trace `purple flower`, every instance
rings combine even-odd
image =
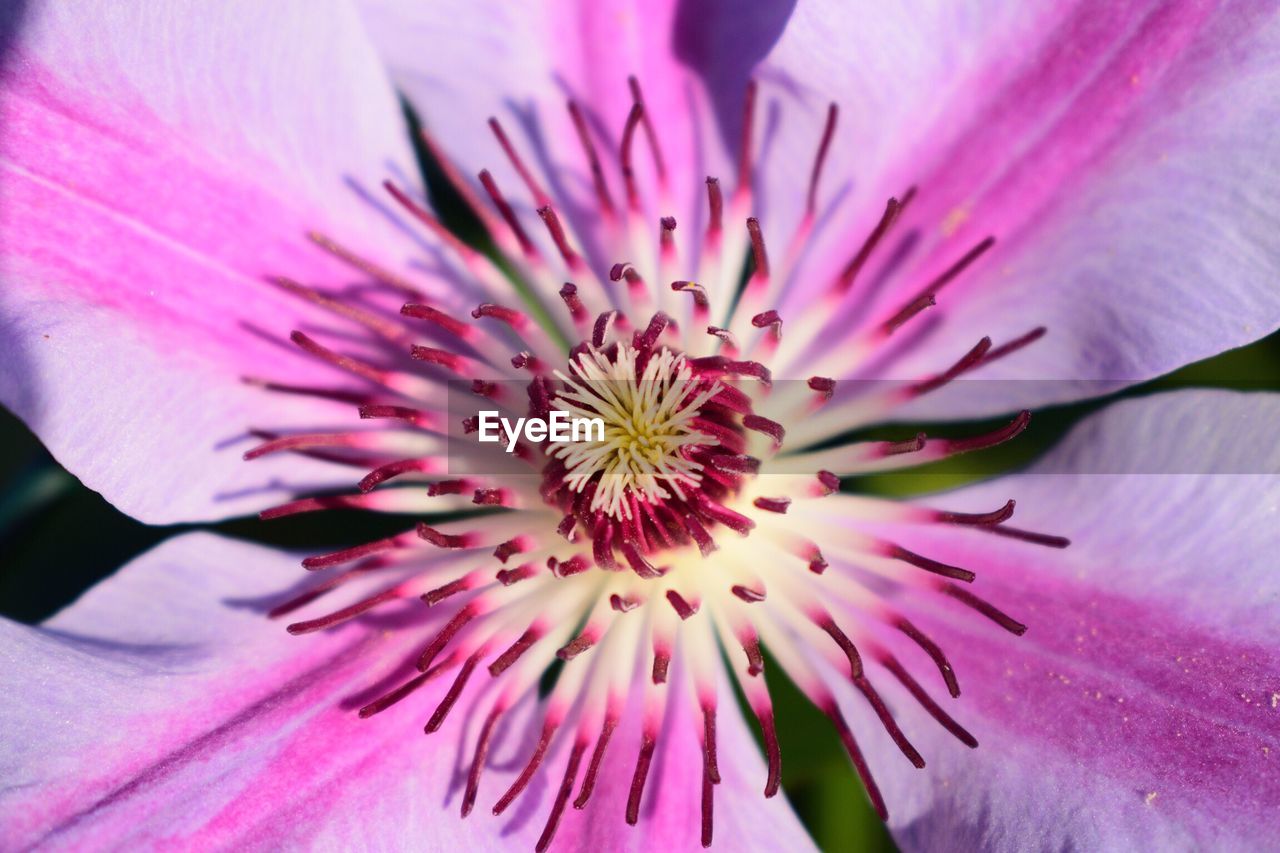
[[[803,831],[778,792],[780,760],[761,645],[833,723],[872,801],[907,846],[1059,847],[1256,845],[1280,797],[1270,754],[1280,733],[1274,604],[1280,588],[1263,561],[1278,539],[1272,397],[1196,391],[1118,404],[1085,422],[1031,471],[918,504],[838,491],[842,477],[909,466],[1009,441],[1029,425],[1026,408],[1136,382],[1265,334],[1280,324],[1275,218],[1276,22],[1264,9],[1186,3],[927,9],[806,5],[440,3],[222,4],[214,11],[119,3],[28,8],[0,72],[4,352],[0,396],[74,473],[137,518],[157,522],[349,508],[416,513],[423,521],[399,535],[304,559],[305,578],[294,557],[196,532],[144,555],[37,630],[6,624],[2,816],[14,846],[228,845],[642,847],[717,843],[729,849],[805,844]],[[465,439],[444,389],[462,380],[466,407],[548,418],[553,409],[602,420],[603,437],[570,446],[518,444],[515,476],[449,452]],[[396,85],[428,121],[420,139],[479,231],[478,248],[453,235],[417,188]],[[886,419],[1020,412],[988,435],[847,442],[849,432]],[[740,689],[767,746],[761,756],[733,697]]]

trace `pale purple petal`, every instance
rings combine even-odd
[[[286,275],[313,285],[347,285],[363,277],[306,240],[312,228],[394,267],[413,249],[360,193],[413,166],[394,93],[353,12],[341,2],[318,14],[310,3],[169,4],[103,2],[76,4],[31,4],[18,23],[0,87],[0,226],[3,231],[0,302],[0,399],[28,423],[64,465],[127,512],[151,522],[213,518],[260,508],[295,486],[319,481],[326,469],[297,458],[250,466],[237,463],[246,430],[348,422],[351,412],[244,387],[245,374],[296,384],[334,384],[344,378],[282,342],[294,323],[330,323],[323,314],[266,282],[267,275]]]
[[[990,234],[996,247],[939,295],[939,305],[914,324],[928,335],[884,371],[903,376],[930,374],[950,364],[986,334],[999,345],[1043,325],[1049,334],[1033,346],[974,375],[984,378],[1139,381],[1266,335],[1280,324],[1280,292],[1274,286],[1280,247],[1273,221],[1279,178],[1272,130],[1280,119],[1280,23],[1272,9],[1245,3],[1146,2],[1099,7],[1095,4],[800,4],[785,34],[760,74],[794,120],[781,122],[776,154],[763,162],[771,213],[797,220],[820,117],[829,99],[842,105],[838,143],[832,146],[820,208],[839,199],[838,211],[822,223],[790,304],[799,306],[829,284],[881,215],[887,199],[917,185],[918,192],[896,234],[912,245],[889,282],[879,282],[880,265],[872,263],[854,286],[858,313],[864,320],[889,317],[934,276]],[[999,383],[957,391],[930,409],[931,414],[965,414],[1089,395],[1099,387],[1085,383]],[[901,246],[895,237],[879,254],[886,265]]]
[[[898,717],[929,763],[924,773],[914,772],[878,737],[871,749],[873,767],[884,779],[896,835],[906,848],[979,847],[986,849],[1242,849],[1268,843],[1280,794],[1274,763],[1280,750],[1280,657],[1273,640],[1280,625],[1280,585],[1272,560],[1280,544],[1280,457],[1272,440],[1280,396],[1191,391],[1120,403],[1084,423],[1032,471],[931,500],[950,509],[988,507],[996,496],[1018,500],[1012,525],[1071,537],[1071,547],[1058,551],[972,530],[903,537],[911,545],[978,572],[971,590],[1029,626],[1025,636],[1014,638],[959,604],[943,612],[908,612],[946,650],[960,681],[962,696],[949,700],[937,675],[923,670],[921,680],[981,743],[973,752],[943,732],[901,696]],[[912,666],[931,667],[918,649],[904,648],[899,657]]]
[[[427,738],[421,728],[450,679],[433,682],[398,705],[366,721],[354,709],[405,678],[403,663],[421,645],[422,632],[395,628],[423,622],[421,601],[400,613],[296,638],[261,613],[302,573],[290,555],[205,534],[189,534],[141,556],[39,629],[0,622],[5,637],[0,684],[12,698],[0,711],[5,733],[0,762],[6,783],[0,801],[7,842],[21,846],[180,846],[278,849],[283,845],[392,848],[424,844],[452,849],[506,845],[530,849],[540,833],[566,759],[565,745],[554,747],[541,777],[510,813],[495,819],[487,808],[510,783],[529,748],[530,714],[519,714],[495,739],[475,814],[459,819],[459,765],[465,773],[475,727],[459,711],[440,732]],[[693,845],[698,837],[701,758],[692,719],[677,716],[663,736],[665,756],[655,762],[648,802],[634,830],[622,821],[639,731],[620,729],[595,795],[584,811],[568,808],[560,827],[559,850]],[[808,844],[784,798],[762,799],[764,767],[740,717],[729,708],[721,717],[722,784],[718,793],[717,839],[734,850]]]

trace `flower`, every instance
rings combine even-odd
[[[1002,69],[1022,104],[1066,103],[1058,128],[989,175],[993,142],[1036,138],[1045,112],[961,103],[925,126],[909,99],[869,113],[895,132],[871,156],[870,186],[822,208],[830,175],[855,175],[836,143],[837,105],[809,123],[789,118],[817,93],[864,92],[820,63],[806,6],[779,37],[777,20],[668,10],[487,8],[425,18],[366,7],[365,20],[408,93],[435,122],[424,142],[529,292],[517,306],[498,266],[451,234],[409,188],[399,137],[390,91],[351,11],[324,20],[290,15],[289,61],[264,67],[265,87],[233,89],[234,119],[202,108],[227,96],[209,69],[264,63],[259,24],[234,15],[216,28],[124,6],[116,23],[144,48],[123,64],[102,56],[102,22],[42,8],[26,23],[5,79],[7,187],[17,202],[4,230],[18,236],[11,269],[20,383],[5,382],[5,398],[76,471],[144,518],[197,517],[264,501],[209,445],[248,424],[274,431],[249,453],[290,478],[271,492],[366,464],[358,495],[296,498],[264,515],[352,505],[374,509],[500,508],[305,561],[332,577],[279,604],[279,556],[204,536],[181,538],[123,573],[48,626],[71,637],[11,628],[15,678],[41,672],[41,702],[14,706],[15,730],[47,732],[40,708],[95,707],[126,733],[150,729],[156,744],[141,751],[128,739],[92,768],[76,756],[92,739],[81,714],[55,729],[58,748],[38,757],[18,743],[7,765],[24,784],[5,803],[23,839],[135,838],[204,841],[358,838],[422,820],[457,844],[493,836],[421,813],[455,783],[464,815],[491,776],[506,777],[493,810],[518,812],[502,830],[534,843],[628,843],[615,826],[623,816],[654,843],[779,843],[799,832],[788,809],[748,789],[777,790],[778,761],[758,639],[834,722],[874,802],[884,809],[870,766],[888,771],[904,837],[930,846],[933,831],[965,831],[992,845],[1029,837],[1023,808],[1070,814],[1079,794],[1022,777],[1039,736],[1062,768],[1086,767],[1116,791],[1151,773],[1140,803],[1116,800],[1103,827],[1066,822],[1039,842],[1116,844],[1141,825],[1172,841],[1222,842],[1254,836],[1273,792],[1238,789],[1239,771],[1260,768],[1274,723],[1199,692],[1160,655],[1193,636],[1207,675],[1265,713],[1269,653],[1230,594],[1207,616],[1162,599],[1138,611],[1139,591],[1119,568],[1102,583],[1099,566],[1121,554],[1184,585],[1224,519],[1203,516],[1154,551],[1119,509],[1199,490],[1228,496],[1241,541],[1230,571],[1250,577],[1275,485],[1201,473],[1154,486],[1143,474],[1186,470],[1161,463],[1195,454],[1229,467],[1232,449],[1190,430],[1156,449],[1138,441],[1152,418],[1189,422],[1205,402],[1198,394],[1118,407],[1082,430],[1043,467],[1129,473],[1113,494],[1043,485],[1033,475],[948,497],[946,511],[835,493],[840,475],[972,449],[1021,432],[1028,416],[982,439],[917,438],[812,449],[855,425],[932,401],[951,415],[1005,410],[1027,383],[981,383],[985,396],[949,394],[963,373],[1069,379],[1034,387],[1028,403],[1079,396],[1093,379],[1135,381],[1242,339],[1240,313],[1275,327],[1274,235],[1208,212],[1244,197],[1263,205],[1262,166],[1234,155],[1274,113],[1273,98],[1238,69],[1265,69],[1266,32],[1193,6],[1114,12],[1098,31],[1089,12],[965,19],[992,47],[1043,31],[1094,47],[1015,68],[949,53],[920,64],[979,81]],[[561,453],[522,449],[538,478],[442,476],[438,377],[452,372],[497,406],[513,405],[506,357],[538,414],[557,406],[603,417],[606,439]],[[922,737],[957,779],[975,772],[952,761],[990,731],[1004,747],[984,782],[1021,785],[1026,794],[950,801],[947,785],[904,788],[894,767],[923,764]],[[1024,653],[972,625],[975,612],[1017,634],[1024,625],[957,584],[974,579],[965,564],[993,570],[993,588],[1041,616],[1046,640]],[[1161,163],[1195,164],[1225,150],[1212,180],[1180,189],[1204,220],[1125,228],[1140,211],[1169,213]],[[1172,769],[1086,749],[1088,730],[1124,739],[1122,700],[1137,702],[1143,688],[1197,699],[1147,706],[1138,742]],[[291,611],[335,591],[348,606],[290,625],[295,634],[327,629],[302,651],[237,609]],[[527,150],[502,119],[490,124],[503,160],[482,164],[465,115],[522,93],[537,95],[516,108]],[[1216,821],[1184,776],[1183,730],[1217,748],[1206,770],[1233,820]],[[981,717],[962,728],[924,686],[926,663],[954,696],[957,672],[974,671]],[[454,726],[443,751],[409,735],[392,706],[416,691],[433,697],[427,731]],[[1054,552],[1064,541],[1005,524],[1015,507],[991,489],[1030,494],[1033,526],[1108,545]],[[339,66],[353,111],[308,109],[306,82]],[[1212,299],[1147,296],[1193,263],[1223,287]],[[1108,270],[1135,270],[1122,300],[1090,294],[1100,244],[1113,248]],[[1085,725],[1053,739],[1051,710],[1035,699],[1045,674]],[[731,704],[730,676],[740,684],[768,745],[764,768]],[[1196,95],[1230,88],[1237,103],[1207,136]],[[408,233],[433,258],[420,285],[394,268]],[[402,40],[413,35],[459,76],[422,78]],[[988,226],[1013,238],[1002,268],[983,274]],[[1269,413],[1270,401],[1218,396],[1223,415]],[[355,406],[379,428],[315,430]],[[756,85],[737,58],[776,39]],[[294,354],[275,347],[278,317],[297,317]],[[934,325],[922,321],[944,285],[957,306]],[[139,321],[111,339],[78,337],[121,316]],[[295,115],[280,140],[243,119]],[[511,188],[527,190],[546,236],[536,237]],[[146,382],[98,387],[99,370],[136,371]],[[1134,650],[1117,660],[1089,644],[1090,631]],[[49,57],[72,57],[96,73],[84,84]],[[909,758],[892,761],[862,734],[880,732]],[[553,654],[568,662],[543,699],[539,687]],[[854,377],[912,380],[848,394]],[[956,341],[977,318],[999,337]],[[387,488],[386,480],[419,474],[430,488]],[[437,329],[437,340],[413,344],[412,320]],[[618,150],[622,182],[606,176],[604,150]],[[510,51],[483,50],[500,21]],[[389,173],[392,210],[369,193]],[[278,812],[245,795],[265,788],[279,797]],[[168,44],[189,48],[190,63],[165,63]],[[473,165],[493,207],[463,178]],[[542,787],[541,821],[522,811]],[[76,295],[49,307],[54,281]],[[190,807],[146,811],[171,795]],[[732,193],[702,176],[735,175]],[[1239,49],[1216,65],[1227,34]],[[1007,701],[1007,679],[1031,702]]]

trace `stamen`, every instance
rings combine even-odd
[[[491,117],[488,122],[492,131],[506,155],[529,190],[534,199],[536,206],[540,208],[550,205],[551,199],[539,184],[519,155],[496,117]]]
[[[494,806],[492,811],[495,816],[500,815],[526,788],[544,757],[552,737],[558,726],[558,722],[548,719],[543,726],[541,735],[533,753],[517,778],[506,792]]]
[[[904,196],[903,201],[899,201],[896,197],[892,197],[887,201],[885,209],[880,220],[868,235],[859,249],[842,270],[835,283],[837,292],[844,295],[851,288],[856,278],[876,248],[898,219],[902,211],[914,196],[915,190],[913,186]]]
[[[481,182],[501,216],[517,240],[525,256],[531,259],[538,257],[538,250],[524,229],[510,204],[500,190],[490,172],[485,168],[479,172],[479,178]]]
[[[567,267],[575,273],[584,269],[584,265],[580,257],[570,245],[563,227],[554,209],[549,204],[538,208],[538,214],[543,220],[551,237]]]
[[[665,184],[666,178],[666,169],[658,138],[651,121],[638,80],[635,76],[629,76],[628,83],[633,100],[641,109],[640,116],[647,140],[650,146],[659,184]]]
[[[882,821],[888,821],[888,813],[882,796],[872,776],[853,735],[834,700],[827,696],[819,707],[828,716],[836,730],[861,780],[873,807]]]
[[[605,178],[603,167],[591,138],[587,124],[581,110],[575,101],[569,100],[568,109],[581,144],[587,157],[596,193],[602,212],[611,217],[615,215],[615,208]]]
[[[752,141],[757,90],[757,82],[753,79],[748,81],[746,88],[744,101],[743,118],[738,160],[737,193],[739,197],[744,199],[749,195],[753,168],[752,157]]]
[[[491,676],[495,677],[501,674],[521,657],[541,636],[541,632],[535,627],[531,627],[523,632],[513,644],[489,665],[488,669]]]
[[[940,588],[942,592],[969,606],[1009,632],[1019,636],[1024,635],[1027,629],[1025,625],[1010,617],[994,606],[970,592],[953,584],[943,584]]]
[[[940,707],[898,661],[890,655],[886,654],[881,659],[881,663],[896,677],[926,711],[945,729],[963,743],[971,748],[976,748],[978,744],[977,740]]]
[[[884,555],[892,559],[897,559],[937,575],[962,581],[968,583],[973,581],[976,576],[972,571],[933,560],[894,544],[888,544],[884,550]]]
[[[747,226],[750,242],[753,265],[753,271],[750,282],[757,286],[769,279],[770,271],[767,252],[758,219],[750,216],[747,220]]]
[[[894,623],[896,627],[911,639],[927,653],[937,666],[947,686],[949,692],[953,698],[960,696],[960,688],[953,669],[940,647],[931,639],[905,618],[899,617]]]
[[[576,778],[577,770],[586,746],[586,742],[576,741],[571,751],[562,781],[554,800],[550,814],[542,832],[535,846],[536,853],[544,853],[549,847],[553,839],[565,806]]]
[[[1052,548],[1067,548],[1072,541],[1065,537],[1033,532],[1010,527],[1003,525],[982,528],[988,532]]]
[[[723,197],[718,178],[706,177],[706,185],[708,194],[709,216],[707,231],[707,242],[713,245],[718,244],[723,228]]]
[[[827,119],[811,171],[806,203],[806,211],[808,216],[813,217],[816,212],[816,199],[819,182],[828,151],[835,132],[838,116],[838,107],[836,103],[831,102],[828,109]]]
[[[620,162],[629,208],[634,211],[639,211],[640,207],[639,193],[636,182],[632,161],[632,144],[636,127],[640,124],[644,115],[644,109],[642,104],[638,102],[633,105],[625,124],[620,146]]]
[[[486,759],[489,743],[494,729],[499,718],[505,710],[504,706],[500,703],[493,707],[483,724],[468,773],[467,783],[461,806],[461,814],[464,818],[468,816],[474,806],[478,791],[479,778]]]
[[[656,746],[656,734],[646,731],[643,736],[641,747],[639,751],[628,798],[626,814],[626,820],[628,824],[634,826],[638,822],[639,808],[654,750]]]
[[[612,734],[617,724],[616,716],[606,715],[602,727],[601,732],[596,742],[588,768],[578,795],[574,802],[575,809],[581,809],[585,807],[593,791],[599,770]]]
[[[430,734],[438,730],[443,723],[462,692],[475,667],[481,652],[477,651],[467,658],[449,689],[424,728],[424,732]]]

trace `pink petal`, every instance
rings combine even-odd
[[[190,534],[174,539],[137,559],[39,629],[0,622],[5,639],[0,684],[12,698],[0,708],[5,737],[0,748],[0,768],[6,780],[0,812],[9,845],[274,848],[296,846],[395,848],[423,843],[449,849],[533,848],[567,757],[563,743],[553,747],[541,778],[502,819],[488,815],[488,806],[509,785],[530,746],[528,713],[496,737],[480,789],[481,807],[465,821],[457,816],[460,792],[455,767],[467,767],[475,725],[458,712],[437,735],[423,736],[422,725],[451,679],[433,682],[383,714],[361,721],[353,709],[404,678],[399,663],[416,652],[428,627],[398,632],[396,624],[421,621],[421,604],[319,634],[293,638],[261,614],[301,573],[293,556],[206,534]],[[693,845],[698,837],[701,760],[694,719],[683,715],[665,732],[639,825],[633,830],[622,821],[639,732],[633,727],[620,728],[586,810],[567,809],[558,832],[558,850]],[[764,763],[731,703],[720,716],[721,784],[717,793],[717,840],[729,850],[808,843],[784,799],[763,800]]]
[[[918,650],[903,649],[901,660],[921,668],[922,681],[981,743],[971,752],[918,714],[902,713],[903,725],[930,762],[923,779],[878,739],[872,766],[884,776],[898,837],[906,847],[973,846],[994,849],[1248,848],[1269,842],[1280,797],[1280,777],[1273,771],[1280,749],[1280,656],[1275,647],[1280,589],[1272,557],[1279,547],[1280,456],[1271,437],[1280,408],[1277,396],[1191,391],[1120,403],[1083,424],[1032,471],[930,501],[954,509],[985,507],[997,496],[1017,498],[1014,526],[1069,536],[1073,545],[1056,551],[973,530],[918,536],[908,545],[977,571],[974,591],[1029,626],[1025,636],[1014,638],[960,605],[918,621],[948,653],[964,692],[952,702]]]
[[[682,253],[696,252],[706,221],[706,176],[719,176],[727,194],[733,190],[742,98],[750,68],[776,39],[787,14],[755,8],[747,15],[734,5],[614,0],[543,5],[461,0],[423,4],[399,0],[366,0],[360,4],[371,33],[397,81],[445,149],[470,177],[487,167],[507,196],[529,209],[535,204],[486,125],[491,115],[498,118],[546,189],[567,199],[565,214],[591,253],[601,215],[583,149],[565,104],[576,99],[587,115],[615,205],[625,204],[618,160],[620,137],[632,104],[627,78],[634,74],[642,85],[647,112],[659,139],[671,187],[669,208],[656,196],[654,163],[643,133],[634,142],[637,181],[647,199],[646,226],[656,230],[660,215],[677,218],[676,240]],[[624,258],[591,257],[601,272]],[[716,116],[734,124],[716,125]]]
[[[338,375],[299,355],[284,339],[292,323],[325,322],[322,314],[265,282],[267,275],[285,275],[316,285],[345,285],[361,277],[306,240],[313,228],[394,266],[410,247],[352,187],[369,187],[412,164],[394,94],[354,15],[342,2],[318,15],[310,3],[232,3],[201,10],[135,2],[84,5],[33,4],[17,33],[0,90],[0,206],[3,342],[0,399],[31,426],[60,461],[126,511],[150,522],[213,518],[258,508],[285,495],[288,486],[323,478],[326,468],[292,459],[251,466],[237,463],[247,428],[316,427],[350,412],[245,388],[240,379],[248,374],[300,384],[333,384]]]
[[[842,207],[824,226],[792,298],[803,304],[814,287],[825,287],[879,217],[887,199],[917,185],[919,194],[898,226],[900,238],[917,229],[918,241],[891,285],[877,289],[875,264],[862,274],[855,299],[867,317],[883,317],[984,237],[995,235],[996,248],[939,295],[928,340],[891,368],[895,374],[915,376],[947,366],[983,335],[1005,342],[1041,325],[1049,327],[1044,341],[977,374],[984,378],[1140,381],[1265,335],[1280,325],[1280,293],[1274,286],[1280,239],[1271,227],[1278,195],[1271,140],[1280,112],[1274,9],[1238,4],[1144,2],[1100,7],[1094,4],[918,4],[914,6],[802,4],[760,74],[802,104],[783,103],[795,119],[781,124],[776,156],[764,164],[774,215],[797,219],[817,124],[829,98],[841,102],[841,127],[827,167],[826,203],[849,191]],[[935,410],[958,414],[1088,395],[1098,386],[1066,383],[992,383],[947,397]],[[776,207],[791,191],[791,212]]]

